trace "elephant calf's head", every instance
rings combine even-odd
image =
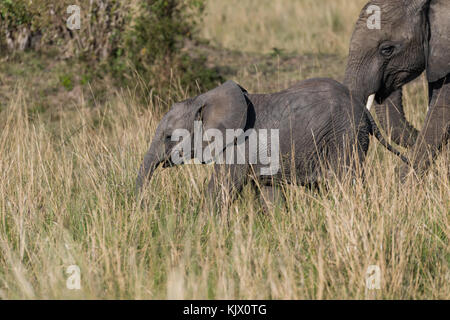
[[[225,129],[244,129],[247,119],[247,103],[245,95],[247,92],[233,81],[229,81],[215,89],[194,98],[174,104],[170,110],[166,113],[157,128],[150,147],[140,168],[136,185],[139,192],[146,180],[150,179],[155,169],[161,164],[165,167],[183,163],[187,160],[192,159],[197,155],[193,152],[197,143],[201,144],[199,149],[203,149],[205,144],[203,135],[200,137],[196,136],[197,129],[201,129],[200,132],[206,132],[209,130],[216,130],[221,133],[222,137],[226,136]],[[188,143],[187,147],[182,143]],[[197,127],[201,124],[201,128]]]

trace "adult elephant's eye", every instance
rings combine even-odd
[[[385,57],[390,57],[393,53],[395,49],[395,46],[389,45],[387,46],[382,46],[380,49],[380,54],[384,56]]]

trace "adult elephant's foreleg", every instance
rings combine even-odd
[[[405,116],[403,105],[402,89],[398,89],[391,94],[386,100],[384,104],[375,104],[374,106],[376,114],[381,126],[386,133],[390,134],[391,138],[395,143],[405,147],[410,147],[414,145],[419,134],[418,130],[414,126],[409,123]]]
[[[412,157],[414,170],[419,176],[423,175],[434,161],[437,156],[443,148],[448,142],[450,134],[450,76],[445,79],[430,84],[430,106],[423,129],[419,135],[414,150]],[[404,177],[407,169],[405,168],[403,172]]]

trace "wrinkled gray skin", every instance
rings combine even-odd
[[[349,88],[353,97],[360,101],[366,101],[370,94],[376,94],[375,110],[384,130],[391,133],[393,140],[397,143],[410,148],[410,159],[413,159],[413,167],[419,176],[423,174],[437,155],[448,142],[450,131],[450,0],[372,0],[364,7],[357,22],[351,39],[349,57],[344,84]],[[425,123],[420,133],[406,120],[402,102],[402,86],[420,75],[426,69],[429,86],[429,107]],[[367,24],[368,15],[366,10],[369,5],[378,5],[381,9],[381,29],[368,29]],[[402,168],[402,178],[407,176],[410,168]]]
[[[280,170],[277,175],[254,177],[264,185],[271,185],[273,181],[282,178],[291,183],[296,176],[296,182],[303,185],[314,185],[322,175],[332,172],[340,177],[347,173],[356,174],[356,169],[364,159],[369,146],[369,135],[373,134],[389,149],[398,155],[398,151],[391,149],[383,139],[372,118],[363,105],[353,106],[347,88],[332,79],[312,79],[301,82],[285,91],[271,94],[249,94],[241,87],[231,80],[221,86],[200,96],[174,105],[161,120],[139,172],[136,184],[138,193],[160,164],[167,168],[172,165],[171,154],[176,142],[171,142],[171,136],[175,129],[185,129],[190,131],[193,142],[194,121],[203,121],[204,131],[210,128],[224,129],[279,129],[280,155]],[[221,190],[231,191],[240,190],[252,172],[258,176],[262,167],[268,167],[259,164],[248,166],[248,140],[247,138],[246,164],[236,165],[216,165],[208,189],[213,200]],[[195,152],[192,146],[191,158]],[[269,144],[266,149],[271,150]],[[321,166],[321,159],[325,165]]]

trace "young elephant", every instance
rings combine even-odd
[[[257,178],[263,186],[272,184],[274,180],[285,179],[289,182],[295,181],[303,185],[312,185],[317,183],[319,178],[331,172],[339,178],[348,173],[356,176],[358,167],[364,159],[369,146],[369,135],[373,134],[386,148],[408,162],[398,151],[386,143],[370,114],[362,104],[353,104],[347,88],[332,79],[310,79],[299,83],[288,89],[274,94],[251,94],[234,82],[229,81],[215,89],[199,96],[176,104],[166,113],[157,129],[149,150],[146,154],[138,175],[136,186],[139,191],[161,163],[166,167],[183,163],[195,157],[203,163],[215,162],[215,169],[208,188],[211,196],[215,196],[220,190],[239,191],[249,176]],[[180,137],[184,138],[180,144]]]

